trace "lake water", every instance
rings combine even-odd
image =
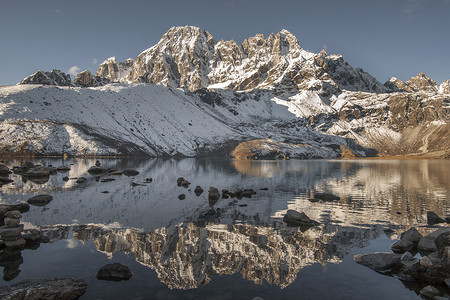
[[[99,159],[103,167],[122,170],[132,168],[141,173],[133,177],[104,175],[99,179],[86,172],[95,163],[95,159],[35,159],[35,164],[72,167],[69,172],[52,175],[46,183],[23,182],[21,176],[10,174],[15,183],[2,186],[0,203],[10,204],[23,202],[34,195],[44,193],[54,197],[45,207],[32,206],[22,219],[26,228],[41,229],[50,240],[33,250],[27,249],[20,252],[24,262],[18,266],[20,273],[10,281],[0,280],[0,285],[7,285],[33,278],[70,277],[87,280],[88,290],[80,299],[251,299],[258,297],[269,299],[419,299],[415,291],[408,289],[399,279],[381,275],[353,262],[353,254],[387,251],[399,233],[414,225],[424,234],[433,230],[426,227],[426,212],[431,210],[441,216],[450,215],[450,160],[334,160],[248,161],[213,159]],[[96,280],[95,274],[102,265],[118,262],[129,267],[134,274],[129,281],[113,282]],[[207,192],[210,186],[222,189],[252,188],[257,192],[252,198],[234,199],[220,199],[215,203],[209,203]],[[286,226],[281,220],[287,209],[302,211],[322,225],[305,230]],[[339,196],[341,200],[330,202],[312,202],[308,200],[316,192],[329,192]],[[177,187],[177,177],[183,177],[192,183],[189,188]],[[26,161],[12,160],[4,162],[9,166],[20,165]],[[199,197],[193,192],[197,184],[205,190]],[[81,176],[88,178],[88,182],[80,185],[74,179]],[[181,193],[187,195],[184,200],[177,199]],[[107,178],[116,179],[109,182],[101,182]],[[65,183],[63,176],[72,178]]]

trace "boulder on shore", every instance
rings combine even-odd
[[[54,279],[50,280],[42,279],[33,279],[20,282],[10,286],[0,287],[0,299],[9,300],[21,299],[25,300],[44,299],[63,299],[68,300],[77,299],[86,292],[87,282],[83,280],[76,280],[69,278],[64,278],[62,279]]]

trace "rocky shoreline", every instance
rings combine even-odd
[[[414,289],[425,299],[450,299],[450,227],[442,227],[437,229],[428,235],[422,236],[414,226],[401,234],[398,241],[391,245],[392,252],[378,252],[370,254],[359,254],[354,256],[355,262],[372,269],[377,272],[386,275],[395,277]],[[434,224],[429,218],[429,224]]]

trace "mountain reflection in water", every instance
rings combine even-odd
[[[42,159],[34,162],[44,165],[70,165],[71,171],[50,176],[46,183],[23,181],[20,175],[10,174],[15,184],[3,185],[0,203],[19,203],[38,193],[53,195],[53,201],[45,207],[32,207],[22,218],[26,229],[38,229],[52,242],[69,239],[85,242],[92,240],[97,250],[112,257],[114,253],[132,254],[137,262],[154,270],[159,280],[171,289],[191,289],[207,285],[213,276],[239,274],[244,278],[257,284],[267,283],[284,288],[295,281],[301,269],[313,264],[339,263],[353,249],[367,246],[370,241],[383,235],[383,229],[397,234],[407,227],[426,225],[426,212],[430,210],[443,217],[450,213],[449,197],[450,193],[446,178],[450,178],[450,161],[409,160],[399,161],[357,160],[351,161],[323,160],[301,161],[251,161],[204,159],[156,159],[142,160],[120,159],[99,159],[103,167],[122,170],[132,168],[141,172],[135,177],[103,175],[100,179],[90,175],[86,172],[96,161],[92,159],[74,159],[70,160]],[[211,186],[221,189],[253,188],[257,193],[251,199],[221,199],[211,207],[206,190]],[[311,218],[320,222],[320,226],[307,229],[286,226],[281,220],[287,209],[303,211]],[[339,201],[325,202],[312,202],[308,200],[316,192],[329,192],[341,197]],[[182,176],[192,183],[188,188],[178,187],[175,180]],[[194,194],[195,185],[199,185],[206,191],[198,197]],[[88,178],[87,184],[77,184],[74,179],[81,176]],[[21,165],[23,161],[9,161],[8,166]],[[212,209],[216,212],[212,217],[204,214]],[[186,194],[186,199],[178,200],[180,193]],[[114,178],[112,182],[100,182],[106,178]],[[71,180],[63,181],[63,176],[68,176]],[[151,183],[145,182],[146,178],[153,178]]]

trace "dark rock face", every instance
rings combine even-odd
[[[4,164],[0,164],[0,176],[7,177],[11,172],[9,168],[5,165]]]
[[[84,280],[76,280],[69,278],[65,278],[63,279],[55,279],[51,280],[37,279],[33,279],[20,282],[10,286],[0,287],[0,298],[6,300],[14,300],[18,299],[27,300],[50,299],[59,300],[68,300],[77,299],[86,292],[87,284]]]
[[[436,237],[446,232],[450,232],[450,228],[441,228],[425,236],[419,241],[418,246],[419,251],[421,251],[427,253],[437,251],[436,245],[435,242]]]
[[[72,84],[71,80],[70,75],[64,73],[59,70],[54,70],[47,72],[39,71],[23,79],[19,84],[39,84],[48,85],[67,86],[71,86]]]
[[[38,195],[34,196],[27,200],[27,201],[30,205],[39,206],[44,206],[51,202],[53,198],[53,197],[49,195],[41,194],[42,195]]]
[[[180,194],[178,197],[179,200],[184,200],[186,197],[186,195],[184,194]]]
[[[438,216],[437,214],[431,211],[428,211],[427,214],[427,224],[429,225],[433,225],[441,223],[445,223],[446,221]]]
[[[404,253],[405,251],[409,251],[417,247],[417,245],[422,238],[423,236],[418,232],[416,228],[412,227],[407,231],[403,232],[400,236],[400,241],[397,242],[392,245],[391,248],[394,252],[400,253]]]
[[[108,264],[100,268],[96,275],[96,277],[100,280],[117,281],[128,280],[133,274],[128,267],[124,266],[119,263],[116,263],[112,264]]]
[[[106,84],[110,82],[107,78],[104,78],[92,75],[88,70],[84,70],[77,75],[73,82],[75,85],[83,87],[92,87],[101,86]]]

